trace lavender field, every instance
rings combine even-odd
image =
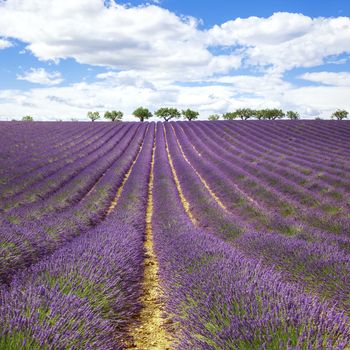
[[[0,122],[0,350],[59,349],[91,350],[96,349],[257,349],[350,349],[350,122],[325,120],[253,121],[210,121],[154,123]]]

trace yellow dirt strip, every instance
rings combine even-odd
[[[204,186],[213,198],[223,210],[227,211],[227,209],[226,207],[214,192],[210,187],[203,177],[200,174],[197,170],[192,164],[187,157],[183,150],[182,146],[179,141],[174,127],[171,125],[172,128],[175,136],[176,141],[179,147],[181,153],[186,162],[189,164]]]
[[[171,349],[172,339],[170,335],[166,330],[165,326],[166,320],[161,316],[164,311],[164,306],[160,301],[162,294],[159,285],[158,273],[159,267],[156,255],[154,251],[153,242],[152,220],[153,212],[153,198],[154,168],[154,163],[156,144],[156,138],[154,140],[150,176],[148,188],[148,195],[146,215],[146,233],[144,246],[146,255],[144,266],[143,295],[141,299],[142,307],[139,318],[139,323],[135,328],[130,330],[129,334],[131,337],[131,344],[127,344],[126,349],[130,350],[134,349],[141,350],[164,350]]]
[[[115,196],[110,205],[106,214],[107,217],[110,214],[117,204],[123,190],[124,186],[130,175],[132,171],[134,166],[138,159],[143,147],[144,139],[139,147],[139,148],[138,152],[129,169],[125,175],[121,185],[118,189]],[[144,138],[147,134],[148,128],[148,125],[146,130]]]
[[[240,188],[237,184],[233,183],[233,185],[237,191],[242,197],[246,199],[254,205],[258,210],[262,210],[261,205],[252,197],[241,189]],[[193,148],[199,157],[203,156],[201,154],[193,144],[192,145]],[[180,124],[179,128],[180,127],[183,133],[184,133],[183,127]]]
[[[173,176],[182,204],[186,213],[194,225],[197,225],[197,221],[194,217],[190,209],[190,205],[183,193],[182,188],[175,169],[169,149],[168,145],[166,129],[165,128],[163,124],[164,135],[165,137],[165,145],[169,163]]]

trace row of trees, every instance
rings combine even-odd
[[[292,120],[300,119],[299,113],[292,111],[288,111],[285,113],[280,109],[266,109],[256,110],[248,108],[238,109],[233,112],[229,112],[222,115],[222,119],[229,120],[239,119],[246,120],[255,118],[261,120],[272,120],[281,119],[285,117]],[[181,112],[175,108],[167,108],[163,107],[154,112],[154,116],[155,116],[167,122],[172,119],[178,119],[182,117],[190,121],[198,119],[199,114],[198,112],[190,109],[182,110]],[[152,117],[153,115],[147,108],[139,107],[133,112],[133,116],[137,118],[142,122]],[[104,112],[104,118],[112,121],[113,122],[122,120],[123,116],[123,112],[114,110]],[[342,120],[347,118],[349,114],[348,111],[339,109],[331,115],[332,119]],[[100,113],[98,112],[88,112],[87,117],[93,122],[101,118]],[[219,120],[221,116],[218,114],[211,114],[208,119],[211,120]],[[22,121],[33,121],[33,117],[28,115],[22,118]]]
[[[266,109],[256,110],[248,108],[238,109],[236,111],[223,114],[223,119],[230,120],[238,119],[239,118],[243,120],[247,120],[253,118],[260,120],[264,119],[267,120],[272,120],[281,119],[285,117],[292,120],[296,120],[300,119],[299,113],[291,110],[286,112],[280,109],[275,108],[273,109]],[[345,110],[336,110],[331,116],[332,119],[342,120],[347,118],[349,113]],[[219,119],[217,115],[213,115],[208,118],[211,120],[215,120]]]
[[[199,114],[198,112],[190,109],[180,111],[175,108],[167,108],[163,107],[154,112],[155,116],[164,120],[164,121],[168,121],[172,119],[178,119],[182,117],[190,121],[198,118]],[[148,109],[143,107],[139,107],[133,112],[133,116],[137,118],[142,122],[152,117],[153,115]],[[104,113],[104,118],[113,121],[121,121],[124,114],[120,111],[108,111]],[[87,117],[93,122],[101,118],[99,112],[88,112]]]
[[[226,120],[232,120],[237,119],[246,120],[255,118],[259,120],[273,120],[285,118],[285,117],[291,120],[296,120],[300,119],[299,113],[292,110],[285,112],[281,109],[273,108],[275,109],[262,109],[258,110],[247,108],[244,108],[223,114],[222,118]],[[190,121],[198,119],[199,114],[198,112],[190,109],[182,110],[181,112],[177,109],[164,107],[159,109],[152,114],[147,108],[139,107],[133,112],[133,116],[137,118],[142,122],[152,117],[153,115],[167,122],[172,119],[178,119],[182,117]],[[104,118],[114,121],[120,121],[124,114],[120,111],[108,111],[104,114]],[[337,110],[331,115],[332,119],[342,120],[347,118],[349,113],[345,110]],[[94,121],[100,118],[99,112],[88,112],[88,118]],[[221,115],[214,114],[209,116],[208,120],[219,120]]]

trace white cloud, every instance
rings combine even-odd
[[[9,40],[0,38],[0,50],[3,49],[5,49],[13,46],[13,45]]]
[[[268,18],[251,17],[244,19],[239,18],[214,27],[208,31],[208,43],[217,46],[225,45],[229,46],[236,45],[243,46],[243,51],[248,64],[265,66],[272,65],[278,71],[282,72],[297,67],[308,67],[321,65],[327,57],[345,52],[350,52],[350,18],[346,17],[330,18],[311,18],[302,14],[284,13],[276,13]]]
[[[216,25],[209,31],[208,39],[210,44],[215,45],[224,45],[228,46],[237,45],[258,46],[263,45],[277,45],[301,37],[310,31],[312,27],[312,19],[304,15],[291,13],[274,13],[270,18],[250,17],[245,19],[239,18],[224,23],[220,26]]]
[[[22,74],[18,74],[17,77],[18,80],[24,80],[33,83],[44,85],[56,85],[60,84],[63,80],[61,73],[56,71],[54,72],[49,72],[47,71],[43,68],[32,68],[28,71]]]
[[[330,86],[300,88],[283,79],[283,73],[296,67],[308,67],[320,65],[326,62],[345,63],[342,53],[350,53],[350,21],[349,17],[327,18],[311,18],[302,14],[276,13],[267,18],[252,17],[235,19],[206,30],[200,29],[197,18],[183,17],[153,4],[136,7],[118,5],[112,0],[106,8],[102,0],[47,1],[35,0],[0,0],[0,38],[0,48],[12,44],[7,40],[16,39],[26,43],[25,52],[34,54],[39,60],[58,62],[63,59],[72,58],[79,63],[106,67],[109,71],[97,75],[95,82],[55,87],[64,80],[59,72],[49,72],[43,69],[32,69],[17,76],[17,78],[48,86],[24,91],[0,90],[0,109],[10,115],[16,116],[30,113],[39,117],[53,116],[84,117],[87,111],[93,109],[102,111],[113,108],[122,109],[128,116],[139,104],[153,109],[165,105],[181,108],[188,106],[200,110],[203,115],[226,112],[230,109],[249,106],[254,108],[267,107],[278,107],[296,109],[303,115],[310,116],[316,113],[327,114],[331,109],[342,108],[350,109],[346,89],[349,85],[349,73],[306,73],[300,78]],[[250,72],[244,75],[238,70],[243,67]]]
[[[306,80],[327,85],[347,87],[350,87],[350,73],[348,72],[314,72],[310,73],[306,73],[300,76],[300,78]]]
[[[344,108],[350,111],[350,102],[348,98],[348,88],[342,87],[315,87],[297,88],[286,82],[278,75],[264,75],[259,77],[249,76],[222,77],[219,81],[207,81],[204,86],[192,86],[158,83],[148,86],[146,82],[139,83],[137,76],[112,72],[100,76],[100,81],[93,83],[81,83],[68,86],[35,88],[28,91],[10,90],[0,90],[0,110],[10,118],[31,114],[37,119],[69,119],[75,117],[85,121],[87,111],[96,110],[102,112],[112,109],[119,109],[125,112],[125,120],[133,120],[132,113],[135,108],[142,105],[154,110],[162,106],[172,106],[180,109],[189,107],[199,110],[203,119],[211,113],[221,113],[243,107],[261,108],[270,107],[280,107],[286,110],[291,109],[299,111],[303,117],[309,118],[314,116],[329,117],[332,111],[338,108]],[[0,118],[6,116],[1,113]]]
[[[0,35],[7,35],[18,39],[28,44],[27,49],[41,60],[58,60],[70,57],[81,63],[111,67],[121,70],[137,70],[141,72],[161,72],[168,79],[189,79],[200,76],[224,72],[240,66],[240,58],[232,55],[216,58],[207,48],[205,42],[205,33],[197,29],[197,20],[190,17],[180,17],[169,11],[155,5],[150,5],[138,7],[127,7],[111,2],[109,8],[105,7],[102,0],[89,0],[59,1],[49,0],[44,2],[37,0],[8,0],[0,5]]]

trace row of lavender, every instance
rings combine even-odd
[[[128,177],[123,176],[123,181],[119,183],[118,200],[114,203],[115,207],[101,223],[73,240],[39,262],[16,274],[9,285],[0,288],[0,349],[105,349],[122,349],[125,338],[125,330],[139,310],[140,285],[142,277],[143,247],[143,234],[145,227],[145,215],[148,185],[154,135],[154,124],[141,131],[142,144],[135,143],[137,154],[128,168]],[[108,176],[110,184],[116,180],[112,171]]]
[[[83,164],[78,160],[69,164],[72,169],[74,165],[74,174],[68,178],[64,172],[65,164],[61,170],[54,173],[57,183],[61,183],[61,171],[65,177],[65,184],[49,195],[40,197],[31,204],[18,201],[17,205],[1,213],[0,274],[2,281],[9,281],[15,271],[36,261],[71,239],[88,230],[98,222],[102,220],[105,216],[118,188],[136,156],[143,141],[147,126],[140,126],[136,124],[122,126],[120,132],[109,129],[115,134],[112,145],[107,142],[85,157]],[[111,151],[106,153],[106,146]]]
[[[295,195],[297,186],[293,183],[288,185],[293,188],[293,193],[284,193],[283,186],[290,181],[289,176],[293,169],[285,168],[285,177],[277,177],[275,172],[262,171],[260,167],[265,167],[268,162],[265,157],[253,166],[235,153],[242,153],[243,146],[235,151],[230,143],[221,136],[222,123],[212,123],[207,130],[205,124],[200,126],[190,125],[182,126],[177,123],[167,126],[170,149],[184,192],[188,199],[195,217],[199,225],[227,241],[249,256],[261,259],[268,266],[272,265],[282,270],[287,280],[303,282],[304,289],[316,291],[321,297],[329,298],[348,313],[350,307],[348,297],[350,292],[349,217],[349,197],[346,191],[341,192],[343,200],[334,201],[329,204],[328,200],[319,195],[318,202],[324,202],[339,209],[331,214],[311,208],[297,199]],[[238,135],[243,123],[227,123]],[[300,193],[307,192],[313,200],[318,194],[299,188]],[[274,176],[275,182],[271,183],[265,180],[269,176]],[[319,157],[315,163],[319,167],[322,163]],[[333,159],[335,169],[339,170],[338,163]],[[273,169],[278,168],[277,157]],[[303,148],[302,137],[298,144]],[[247,150],[245,157],[251,157]],[[250,144],[249,137],[244,142]]]
[[[171,132],[171,126],[167,126],[164,132],[162,127],[158,127],[154,177],[154,218],[153,223],[155,247],[159,260],[160,274],[169,313],[173,316],[178,328],[177,347],[181,349],[343,349],[350,343],[349,320],[345,315],[330,304],[305,291],[302,285],[285,281],[284,275],[272,267],[265,266],[257,259],[248,256],[232,245],[208,232],[207,228],[197,227],[210,212],[197,212],[190,206],[198,222],[194,224],[189,215],[185,200],[192,201],[190,188],[200,188],[190,174],[190,169],[186,168],[186,162],[181,165],[176,150],[176,143]],[[170,164],[174,167],[181,189],[176,188]],[[198,193],[197,202],[205,200]],[[181,173],[188,175],[182,179]]]
[[[295,349],[345,349],[350,342],[348,311],[349,280],[348,193],[348,155],[345,148],[348,143],[349,130],[340,130],[337,123],[320,124],[316,122],[299,124],[273,122],[260,124],[227,122],[200,123],[159,124],[157,131],[153,197],[154,201],[153,224],[155,247],[159,261],[161,282],[169,313],[178,323],[176,342],[179,348],[195,349]],[[154,134],[154,124],[140,126],[135,123],[105,128],[72,131],[67,138],[69,144],[61,153],[59,137],[41,159],[30,164],[44,143],[38,141],[27,150],[31,160],[22,167],[33,177],[22,183],[25,172],[3,181],[2,203],[0,240],[1,278],[9,284],[0,289],[1,330],[0,349],[37,348],[116,349],[122,347],[121,337],[125,337],[125,326],[130,324],[139,309],[140,283],[142,278],[143,242],[147,187]],[[189,206],[180,197],[170,166],[172,165]],[[123,188],[113,211],[107,210],[119,191]],[[9,149],[1,156],[11,164]],[[97,142],[89,142],[89,135],[96,138]]]

